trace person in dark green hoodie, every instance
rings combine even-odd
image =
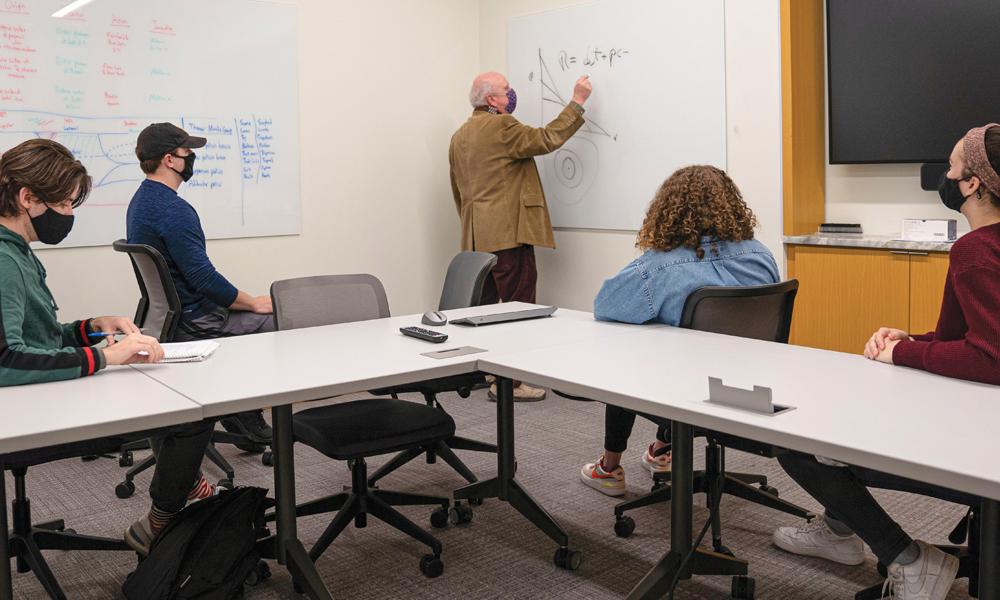
[[[131,320],[125,317],[100,317],[64,324],[56,319],[57,305],[45,282],[46,271],[29,246],[30,241],[56,245],[67,236],[74,222],[73,210],[87,198],[91,183],[84,167],[66,148],[51,140],[35,139],[23,143],[4,153],[0,159],[0,386],[15,385],[70,379],[95,374],[107,365],[159,361],[163,352],[155,338],[143,335]],[[114,336],[107,336],[104,348],[95,347],[106,336],[91,336],[102,332],[127,334],[116,343]]]
[[[46,284],[46,271],[28,244],[35,241],[56,245],[68,235],[74,222],[73,211],[85,201],[92,184],[85,168],[64,146],[48,139],[31,139],[0,155],[0,386],[47,382],[94,375],[106,366],[161,361],[164,352],[157,339],[143,335],[131,319],[124,317],[100,317],[61,324],[56,317],[57,304]],[[199,470],[214,424],[210,419],[178,426],[152,440],[157,459],[150,490],[153,506],[147,515],[127,529],[124,540],[136,551],[144,555],[155,536],[188,501],[202,498],[213,491]],[[125,336],[116,341],[114,336],[91,336],[95,333],[121,333]]]

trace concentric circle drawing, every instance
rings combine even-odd
[[[578,154],[570,150],[564,149],[560,149],[554,154],[555,173],[560,182],[566,187],[572,189],[577,187],[583,182],[584,167]]]

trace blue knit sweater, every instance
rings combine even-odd
[[[225,277],[216,270],[206,253],[206,240],[197,211],[169,187],[161,183],[147,179],[142,183],[130,202],[127,212],[127,238],[129,243],[147,244],[158,250],[165,258],[182,304],[185,320],[198,317],[219,307],[229,307],[236,299],[238,291]]]

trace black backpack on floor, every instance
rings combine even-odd
[[[192,504],[179,512],[154,541],[149,554],[127,578],[123,586],[124,595],[130,600],[228,600],[244,598],[244,582],[257,568],[260,558],[255,542],[267,533],[264,524],[264,511],[274,503],[267,499],[265,488],[242,487]]]

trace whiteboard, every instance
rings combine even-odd
[[[136,135],[151,122],[169,121],[209,141],[206,147],[196,151],[195,175],[178,192],[198,210],[207,236],[213,238],[292,234],[300,232],[297,64],[297,8],[293,5],[247,0],[97,0],[61,19],[50,16],[69,0],[0,0],[0,152],[33,137],[46,137],[64,144],[84,163],[93,179],[93,194],[79,210],[72,234],[60,246],[104,245],[125,236],[125,211],[143,176],[134,153]]]
[[[633,230],[640,228],[647,206],[663,180],[677,168],[692,164],[710,164],[726,169],[726,114],[724,0],[606,0],[596,3],[513,18],[508,22],[508,79],[519,97],[514,115],[523,122],[539,127],[553,119],[572,98],[574,84],[579,75],[590,74],[594,92],[585,105],[586,123],[562,149],[537,159],[552,220],[555,227]]]

